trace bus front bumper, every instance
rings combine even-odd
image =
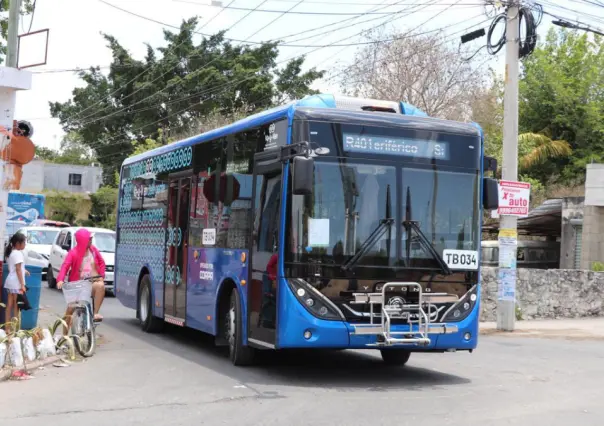
[[[390,348],[398,348],[413,351],[428,351],[439,352],[457,350],[474,350],[478,343],[480,302],[478,300],[465,318],[459,321],[443,323],[428,323],[428,330],[419,330],[417,324],[392,324],[387,335],[380,322],[373,324],[363,324],[321,319],[309,313],[296,299],[292,292],[286,290],[281,293],[282,297],[279,309],[277,348],[373,349]]]

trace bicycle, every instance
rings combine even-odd
[[[73,311],[71,317],[71,327],[72,335],[76,336],[74,343],[75,349],[84,357],[89,357],[93,355],[96,347],[96,336],[95,331],[97,324],[103,320],[95,320],[93,314],[94,300],[92,296],[92,284],[94,281],[104,277],[96,276],[82,280],[64,283],[62,287],[64,297],[67,305],[72,307]]]

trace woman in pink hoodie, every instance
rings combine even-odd
[[[94,298],[94,319],[100,321],[103,317],[98,313],[103,302],[105,293],[104,283],[105,271],[105,262],[100,252],[96,247],[92,245],[92,239],[93,235],[86,229],[82,228],[75,233],[76,246],[68,253],[59,273],[57,277],[57,288],[61,289],[65,278],[69,271],[68,280],[72,282],[96,276],[103,277],[94,281],[92,287],[92,295]],[[68,306],[66,313],[66,318],[70,320],[73,310]]]

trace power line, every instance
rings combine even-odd
[[[442,43],[436,45],[432,45],[427,48],[413,53],[403,58],[400,58],[400,60],[407,60],[412,58],[417,55],[433,49],[436,47],[441,46],[451,41],[447,39],[457,34],[464,32],[473,27],[477,25],[480,25],[488,21],[484,21],[451,34],[444,39]],[[105,155],[96,157],[97,160],[115,157],[121,155],[121,151]],[[181,110],[171,114],[167,117],[177,116],[185,111],[191,107],[186,107]],[[348,70],[343,70],[328,80],[332,80],[336,77],[346,72]],[[118,145],[124,143],[123,141],[119,141],[119,142],[103,146],[104,147]],[[151,133],[143,136],[140,138],[147,138],[153,136],[155,131]],[[151,125],[157,124],[163,119],[160,119],[153,123],[146,124],[146,126]],[[258,103],[268,99],[268,96],[259,100]],[[115,141],[115,138],[110,139]],[[138,130],[143,129],[142,128],[136,129]]]
[[[36,0],[33,1],[30,23],[28,31],[28,33],[30,33],[32,28],[35,16],[36,8]]]
[[[597,0],[569,0],[571,1],[578,4],[586,5],[590,5],[598,7],[604,7],[604,3],[598,2],[595,1]]]
[[[293,9],[300,5],[300,4],[304,2],[304,0],[300,0],[287,10],[282,13],[278,16],[262,27],[254,32],[254,33],[247,37],[247,39],[249,39],[256,35],[263,30],[271,25],[278,20],[284,16],[289,13],[293,13]]]
[[[143,102],[156,95],[165,91],[169,87],[167,87],[133,104],[124,107],[120,109],[102,117],[94,119],[88,122],[84,121],[88,119],[100,112],[108,109],[103,107],[103,109],[87,116],[80,120],[84,122],[79,125],[87,125],[110,117],[116,115],[116,114]],[[220,58],[218,56],[206,64],[200,69],[204,69]],[[230,27],[227,31],[234,27],[238,23],[247,16],[254,11],[251,11]],[[125,98],[121,99],[122,101],[140,91],[144,87],[141,87],[136,91],[126,96]],[[151,83],[166,75],[171,70],[165,71],[165,73],[154,80]],[[320,46],[310,45],[309,47],[330,47],[329,45],[325,46]],[[193,54],[188,56],[189,59],[197,54]],[[267,1],[265,0],[264,2],[258,5],[258,8]],[[330,31],[332,33],[338,29]]]
[[[77,116],[80,116],[86,111],[102,103],[103,101],[108,99],[113,96],[121,90],[118,88],[106,97],[102,99],[90,106],[79,112]],[[125,87],[129,85],[147,72],[154,68],[153,66],[143,70],[142,72],[138,74],[131,80],[125,84]],[[202,28],[209,24],[214,19],[223,12],[221,10],[216,14],[207,22],[202,26]],[[114,8],[122,9],[104,0],[98,0],[102,3]],[[182,41],[177,47],[181,46],[185,41]],[[230,5],[237,0],[233,0],[228,4]],[[83,119],[89,118],[91,116],[88,116]]]
[[[604,36],[604,32],[600,30],[594,29],[588,26],[583,26],[575,24],[573,24],[567,21],[561,20],[555,20],[551,22],[555,25],[566,28],[581,30],[594,33],[600,35],[600,36]]]
[[[253,9],[242,18],[237,21],[228,28],[225,33],[229,31],[255,11]],[[122,97],[122,101],[130,97],[139,92],[145,88],[145,86],[141,86],[133,92],[123,98]],[[151,83],[155,82],[169,73],[169,72],[174,70],[173,69],[165,72],[150,82]],[[142,75],[147,71],[154,68],[154,65],[148,69],[146,69],[127,84],[128,85]],[[101,111],[95,111],[95,112],[81,119],[83,121],[88,119],[100,112]],[[202,68],[203,69],[205,68],[215,61],[219,59],[218,56],[211,61]],[[219,15],[222,11],[212,17],[210,21],[206,22],[205,26]],[[197,54],[193,52],[192,54],[187,56],[187,60],[188,59]],[[267,2],[269,0],[265,0],[257,6],[258,7]],[[186,42],[185,38],[176,48],[180,46]],[[108,4],[105,0],[98,0],[103,3]],[[119,91],[121,89],[117,89],[111,96]],[[235,0],[232,0],[229,5],[235,2]],[[106,111],[108,107],[101,109]]]
[[[290,14],[299,15],[308,15],[331,16],[344,16],[357,15],[361,13],[357,12],[320,12],[300,11],[295,12],[289,12]],[[282,13],[285,11],[281,10],[263,9],[258,9],[257,12],[264,13]],[[176,2],[191,4],[202,6],[207,6],[205,5],[194,1],[188,0],[172,0]],[[227,9],[245,11],[252,10],[249,8],[237,7],[225,6],[218,6]],[[475,2],[471,3],[465,3],[465,5],[481,6],[485,3],[478,3]],[[389,13],[385,12],[372,12],[369,14],[374,14],[385,15]],[[423,5],[427,3],[418,3],[415,5]]]
[[[44,69],[31,72],[35,74],[48,74],[70,72],[76,72],[90,69],[91,68],[108,69],[112,67],[134,67],[134,65],[122,64],[114,64],[106,66],[92,65],[83,66],[76,68],[50,69]],[[276,39],[281,41],[285,39],[341,24],[359,19],[362,15],[360,16],[348,18],[324,25],[278,37]],[[180,29],[180,27],[168,24],[139,15],[121,8],[118,9],[142,19],[148,20],[166,27]],[[290,43],[280,45],[279,47],[310,47],[307,45],[296,45],[291,43],[317,37],[324,34],[326,32],[316,34],[312,36],[297,39]],[[402,0],[397,2],[386,5],[377,9],[378,10],[402,3],[406,0]],[[359,24],[370,22],[376,20],[384,18],[382,17],[374,17],[358,23]],[[256,44],[262,44],[262,42],[253,42],[247,41],[247,45]],[[225,37],[225,40],[243,42],[243,40],[230,39]],[[210,35],[197,32],[196,33],[204,36],[209,37]],[[407,9],[393,13],[397,14],[401,13]],[[309,0],[304,1],[308,3]]]
[[[200,92],[172,101],[166,103],[166,105],[187,100],[196,97],[207,95],[220,89],[223,91],[230,87],[238,85],[253,78],[254,76],[235,82],[229,83]],[[131,130],[130,132],[136,131],[152,125],[158,124],[167,118],[179,115],[192,107],[189,105],[184,108],[163,118],[159,119],[152,123],[148,123],[136,129]],[[429,48],[424,50],[415,52],[404,59],[408,59],[416,55],[433,48],[435,46],[430,46]],[[97,147],[93,147],[93,149],[102,148],[112,145],[116,145],[123,144],[123,141],[116,142],[118,143],[101,146],[100,143]],[[415,34],[412,36],[417,36],[439,31],[445,28],[439,28],[441,29],[427,31],[423,33]],[[145,108],[136,111],[132,111],[133,113],[156,108],[156,106]],[[296,58],[288,58],[277,63],[277,65],[286,62]],[[406,33],[408,38],[411,32],[418,28],[417,26],[416,28]],[[304,56],[313,52],[307,52],[299,57]],[[467,30],[469,28],[466,28],[456,33],[459,33]],[[460,24],[458,23],[447,26],[449,27]],[[116,140],[117,136],[110,139],[111,140]],[[97,157],[97,159],[106,157],[105,156]],[[119,153],[111,154],[112,155],[119,155]],[[404,36],[397,39],[404,39]],[[479,24],[474,24],[471,28]],[[314,51],[322,49],[321,47]],[[153,135],[155,131],[154,132],[149,135]],[[358,33],[362,35],[362,32]],[[132,138],[136,140],[136,137]],[[420,25],[424,25],[425,23]]]
[[[91,68],[108,69],[114,67],[134,67],[134,65],[122,64],[114,64],[105,66],[93,65],[88,65],[75,68],[49,69],[44,69],[31,72],[35,74],[48,74],[83,71]],[[357,20],[364,15],[352,17],[337,21],[324,25],[278,37],[274,40],[283,40],[300,35],[338,25]],[[302,38],[297,39],[285,44],[280,44],[279,47],[306,48],[315,46],[308,45],[292,44],[296,42],[318,37],[330,31],[325,32]],[[144,16],[119,8],[120,10],[145,20],[149,20],[165,27],[180,29],[178,26],[172,25],[148,18]],[[406,0],[401,0],[397,2],[384,5],[374,10],[380,10],[403,3]],[[356,25],[374,21],[384,18],[381,16],[371,18],[357,23]],[[233,39],[225,37],[225,40],[240,42],[244,42],[244,40]],[[263,44],[263,42],[254,42],[248,41],[244,43],[249,45],[256,44]],[[408,11],[408,8],[392,13],[395,15]],[[212,35],[195,32],[206,37],[210,37]],[[304,1],[308,4],[308,0]]]
[[[310,4],[315,4],[337,6],[341,5],[344,6],[371,6],[382,5],[384,2],[378,3],[366,3],[350,2],[330,1],[306,0],[305,3]],[[289,3],[294,2],[297,0],[270,0],[274,2],[278,2]],[[391,3],[384,6],[392,6],[398,3]],[[478,3],[475,5],[479,5]]]
[[[557,4],[547,0],[541,0],[540,3],[544,6],[554,9],[565,11],[562,13],[567,13],[569,12],[575,14],[576,16],[580,16],[587,20],[598,22],[600,24],[604,24],[604,18],[602,17],[595,16],[586,12],[581,11]],[[581,22],[577,20],[575,21],[579,23],[586,24],[585,22]],[[551,13],[546,13],[549,15]]]

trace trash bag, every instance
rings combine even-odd
[[[0,369],[4,367],[8,350],[8,346],[5,342],[1,342],[3,343],[0,343]],[[0,330],[0,341],[4,340],[5,336],[6,338],[6,332],[5,334],[4,330]]]
[[[26,337],[23,341],[23,354],[25,358],[28,362],[32,362],[35,361],[36,357],[36,351],[33,342],[33,338],[31,337]]]
[[[38,344],[37,349],[40,359],[44,359],[50,356],[56,355],[56,350],[55,343],[49,329],[45,329],[41,332],[43,333],[43,337]]]
[[[9,348],[9,362],[11,366],[19,368],[24,366],[24,361],[22,349],[21,344],[21,339],[18,337],[14,337],[11,341]]]

